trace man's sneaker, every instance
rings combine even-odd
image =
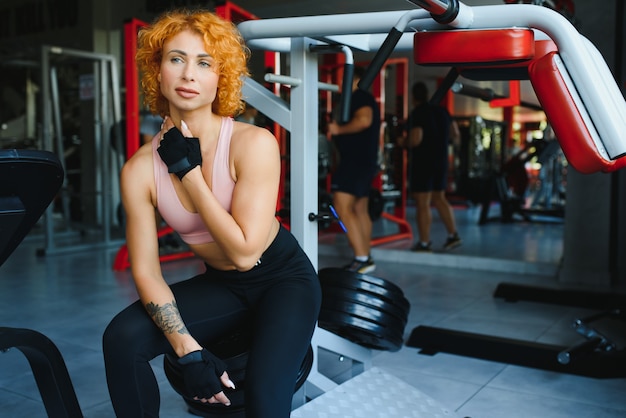
[[[432,252],[431,245],[430,241],[428,244],[422,244],[424,243],[418,241],[411,249],[411,251],[416,252]]]
[[[363,274],[371,272],[375,270],[376,266],[372,258],[373,257],[369,257],[367,261],[361,261],[354,259],[351,263],[344,267],[344,269],[350,271],[358,273]]]
[[[448,237],[443,247],[444,247],[445,250],[450,250],[455,248],[461,245],[462,241],[460,237],[455,233],[453,237]]]

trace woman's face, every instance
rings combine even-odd
[[[205,108],[211,109],[212,104],[216,98],[218,81],[219,77],[214,59],[205,50],[203,41],[200,35],[192,31],[183,31],[166,41],[163,47],[163,55],[159,77],[161,92],[169,102],[171,107],[177,108],[181,111],[190,111]]]

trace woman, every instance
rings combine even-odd
[[[319,282],[313,266],[293,236],[278,223],[275,214],[280,172],[280,155],[276,139],[265,129],[232,120],[243,108],[241,89],[247,70],[248,51],[234,25],[207,11],[180,10],[165,13],[139,32],[136,60],[141,73],[146,102],[152,112],[165,117],[162,129],[151,142],[141,147],[123,167],[121,177],[122,198],[127,218],[126,236],[133,277],[140,299],[117,315],[108,326],[102,339],[108,386],[117,417],[157,417],[159,412],[159,391],[149,360],[165,353],[176,355],[182,371],[186,390],[201,402],[231,404],[222,388],[233,387],[223,363],[201,344],[216,340],[245,320],[252,321],[253,334],[246,372],[246,417],[289,417],[298,372],[310,344],[321,302]],[[157,211],[206,265],[206,272],[168,287],[160,267],[155,217]]]

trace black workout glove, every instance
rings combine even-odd
[[[202,165],[202,158],[200,148],[199,139],[191,137],[190,138],[184,137],[181,131],[177,128],[173,127],[165,133],[158,149],[157,150],[161,158],[168,167],[168,172],[176,174],[181,179],[190,171],[197,166]]]
[[[223,391],[222,385],[220,378],[226,370],[226,364],[220,359],[206,349],[196,351],[192,352],[178,359],[187,393],[192,397],[205,398],[207,399]]]

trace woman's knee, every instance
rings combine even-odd
[[[103,334],[103,348],[105,352],[106,352],[115,347],[125,343],[126,339],[124,335],[129,333],[125,329],[126,322],[119,320],[120,315],[118,314],[110,321],[105,330]]]
[[[143,337],[148,337],[147,333],[150,334],[156,327],[140,304],[135,303],[116,315],[107,326],[103,334],[103,350],[106,352],[113,351],[123,347],[123,351],[132,351],[133,345],[140,343]]]

